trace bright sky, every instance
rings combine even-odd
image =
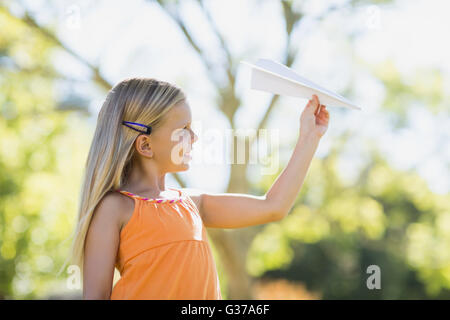
[[[427,181],[434,192],[443,193],[450,191],[450,120],[447,112],[435,116],[413,105],[408,115],[413,127],[396,132],[389,131],[388,118],[379,108],[385,91],[378,81],[359,68],[352,75],[350,66],[355,58],[371,65],[392,58],[406,79],[417,69],[435,67],[441,69],[445,76],[444,91],[450,93],[450,42],[443,39],[450,29],[450,1],[399,1],[388,7],[369,6],[358,10],[348,10],[329,15],[323,23],[318,23],[310,17],[320,14],[327,2],[308,1],[305,10],[308,14],[293,36],[293,46],[299,50],[299,62],[293,66],[301,75],[336,92],[343,90],[349,79],[353,76],[355,95],[350,98],[364,109],[359,111],[330,107],[331,119],[329,130],[322,140],[316,155],[320,157],[326,154],[340,132],[352,127],[354,135],[340,162],[342,175],[351,181],[368,152],[364,137],[373,137],[394,167],[402,169],[416,168]],[[210,128],[228,129],[227,123],[215,106],[216,91],[206,74],[214,72],[206,69],[171,19],[153,2],[140,0],[118,1],[79,1],[53,2],[58,14],[57,35],[71,48],[87,60],[99,65],[105,78],[113,84],[128,76],[148,76],[175,82],[183,88],[188,95],[194,119],[194,127],[206,131]],[[280,4],[276,1],[254,1],[205,1],[215,22],[223,34],[233,54],[241,60],[254,61],[261,57],[279,61],[285,44]],[[216,192],[224,191],[229,172],[227,164],[205,165],[202,159],[213,148],[220,153],[226,150],[225,141],[212,140],[199,134],[199,141],[194,147],[191,169],[181,175],[189,181],[189,186]],[[271,94],[250,89],[250,72],[242,64],[238,69],[236,90],[242,98],[243,106],[238,115],[237,124],[240,128],[254,127],[263,115]],[[293,152],[289,147],[297,136],[300,114],[307,100],[282,97],[279,110],[270,121],[269,128],[279,129],[281,151],[280,157],[285,160]],[[194,36],[213,61],[220,65],[225,60],[217,42],[195,1],[183,1],[183,17]],[[56,66],[70,77],[85,77],[87,70],[69,56],[62,54],[55,57]],[[26,1],[29,8],[37,8],[36,16],[43,23],[54,21],[54,16],[39,9],[45,1]],[[98,95],[91,103],[93,126],[104,96]],[[361,33],[355,40],[353,49],[344,41],[350,32],[355,30]],[[93,90],[82,86],[81,90]],[[172,185],[176,185],[175,181],[167,181]]]

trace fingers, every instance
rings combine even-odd
[[[324,106],[320,104],[319,105],[315,113],[316,117],[317,116],[320,114],[321,110],[321,108]]]
[[[326,110],[326,105],[320,104],[320,102],[317,95],[313,93],[312,99],[309,100],[307,105],[306,107],[307,111],[325,120],[329,118],[329,113],[327,109]]]
[[[323,116],[327,114],[328,114],[328,110],[327,110],[325,105],[321,104],[320,104],[316,113],[314,114],[317,116]]]
[[[309,100],[307,106],[307,110],[308,108],[309,112],[316,114],[318,108],[320,104],[319,100],[317,95],[313,94],[312,99]]]
[[[315,94],[314,93],[313,98],[314,102],[318,105],[320,105],[320,103],[317,95]]]
[[[326,111],[326,107],[325,105],[321,105],[321,110],[319,114],[318,112],[318,116],[320,119],[327,120],[329,119],[329,113],[327,109]]]

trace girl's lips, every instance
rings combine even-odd
[[[190,150],[186,150],[188,151],[183,154],[187,155],[191,155],[191,153],[192,149],[188,149]]]
[[[187,149],[187,151],[183,153],[183,157],[185,157],[191,159],[192,159],[192,155],[191,154],[192,148],[188,148],[190,149]]]

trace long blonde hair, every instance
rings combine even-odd
[[[74,232],[71,253],[71,263],[79,266],[82,274],[83,267],[85,239],[94,210],[105,194],[124,185],[131,171],[135,150],[133,143],[140,133],[122,124],[122,121],[135,122],[151,126],[153,130],[161,124],[164,115],[175,105],[186,98],[182,90],[176,85],[152,78],[135,77],[125,79],[118,83],[109,91],[98,115],[97,124],[85,166],[84,177],[80,190],[78,212],[78,221]],[[139,130],[146,130],[141,127],[131,125]]]

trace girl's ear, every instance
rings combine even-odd
[[[139,135],[141,136],[138,136],[135,142],[135,145],[137,152],[143,156],[151,158],[153,157],[153,151],[151,147],[151,144],[150,139],[148,136],[144,135]]]

